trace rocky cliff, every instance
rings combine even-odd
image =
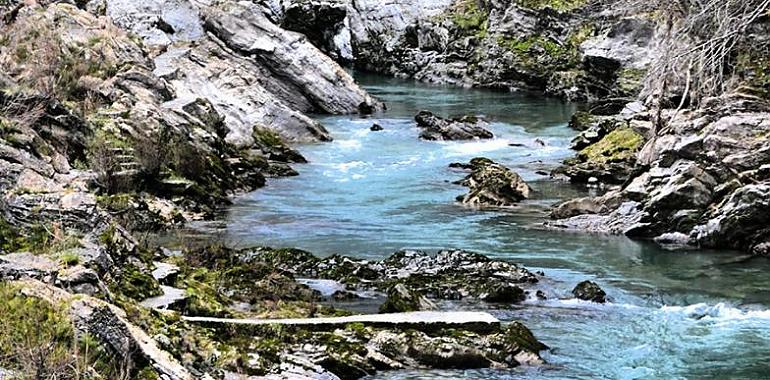
[[[579,133],[572,145],[578,153],[553,174],[601,188],[602,197],[579,199],[555,207],[552,226],[625,234],[635,237],[655,239],[666,246],[740,249],[767,254],[768,234],[763,210],[767,205],[767,80],[763,63],[767,61],[767,5],[761,2],[676,4],[657,1],[650,2],[567,0],[528,0],[344,1],[273,1],[273,17],[288,28],[316,36],[312,42],[342,62],[364,70],[437,83],[511,90],[529,90],[573,100],[589,100],[586,110],[575,115],[571,124]],[[716,17],[718,10],[738,15],[732,18]]]
[[[271,4],[237,1],[10,1],[0,2],[0,315],[0,378],[130,378],[171,380],[225,378],[358,378],[385,369],[444,367],[510,367],[542,361],[537,353],[545,347],[522,325],[486,321],[483,329],[448,326],[425,330],[348,323],[333,331],[267,325],[248,331],[190,324],[185,317],[253,318],[339,316],[351,313],[320,305],[322,295],[296,279],[289,264],[276,259],[321,261],[296,252],[265,249],[238,252],[215,246],[188,252],[169,252],[140,237],[190,221],[212,217],[233,193],[258,189],[269,176],[296,175],[289,165],[306,161],[289,143],[330,140],[329,132],[306,114],[373,113],[384,106],[361,89],[343,68],[313,45],[307,36],[282,28]],[[495,289],[522,297],[517,278],[495,278]],[[490,292],[480,280],[471,293],[481,299]],[[341,275],[352,261],[344,259],[329,271]],[[472,255],[481,265],[511,265]],[[418,288],[419,297],[430,296],[430,288]],[[436,356],[438,344],[452,352]],[[371,269],[359,263],[361,273]],[[356,296],[350,291],[337,296]]]
[[[768,253],[770,234],[768,227],[770,143],[768,139],[768,89],[766,72],[770,21],[767,5],[756,2],[741,2],[733,4],[721,3],[708,5],[744,15],[735,19],[718,17],[716,11],[698,8],[683,10],[673,7],[668,22],[667,38],[661,39],[662,57],[654,60],[639,101],[616,107],[618,114],[598,110],[576,114],[571,125],[583,130],[572,146],[580,152],[557,171],[578,183],[589,182],[608,191],[599,197],[575,200],[559,205],[553,213],[554,226],[593,231],[621,233],[638,238],[648,238],[670,248],[715,248],[738,249],[764,255]],[[706,30],[693,31],[692,24],[714,26]],[[717,41],[728,41],[717,49]]]
[[[574,100],[595,99],[606,97],[633,97],[639,91],[643,74],[655,53],[655,24],[644,14],[631,15],[611,7],[613,2],[541,0],[532,1],[442,0],[419,2],[392,0],[384,3],[380,1],[281,1],[274,6],[276,17],[285,27],[315,36],[314,43],[335,57],[360,69],[415,79],[426,82],[512,90],[529,90]],[[336,22],[317,23],[312,20],[330,18],[333,12]]]

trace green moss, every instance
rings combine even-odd
[[[118,283],[113,287],[113,291],[120,293],[132,299],[139,301],[162,294],[159,284],[150,274],[141,270],[134,265],[128,264],[123,266]]]
[[[624,68],[619,72],[617,81],[619,87],[624,93],[632,96],[637,94],[641,89],[646,74],[646,70],[634,68]]]
[[[280,136],[273,131],[265,127],[255,126],[253,129],[252,135],[255,141],[258,146],[270,147],[272,148],[277,147],[281,147],[286,146]]]
[[[0,253],[5,252],[14,252],[20,249],[24,244],[24,240],[21,236],[20,231],[9,223],[4,219],[0,216]]]
[[[550,8],[562,12],[569,12],[577,9],[587,4],[587,0],[515,0],[520,6],[532,9],[541,9]]]
[[[740,53],[737,57],[735,65],[735,70],[739,77],[742,91],[746,93],[761,97],[765,99],[770,99],[770,57],[765,53],[763,49],[754,49]]]
[[[533,333],[523,324],[519,322],[512,322],[504,329],[503,334],[504,337],[507,342],[512,343],[519,347],[532,352],[539,352],[548,349],[546,345],[536,339]]]
[[[27,47],[22,45],[18,45],[20,46],[17,46],[14,53],[17,60],[21,62],[25,62],[29,57],[30,53]]]
[[[576,47],[569,44],[562,45],[551,39],[544,36],[534,35],[523,38],[518,38],[506,36],[501,36],[497,38],[498,45],[512,52],[523,67],[538,73],[544,73],[574,67],[579,60],[579,53]]]
[[[483,9],[484,3],[479,0],[459,0],[452,8],[449,15],[450,20],[458,27],[463,34],[467,35],[471,35],[475,34],[479,37],[486,37],[488,28],[488,11]]]
[[[590,24],[583,24],[578,28],[570,33],[567,39],[567,43],[572,46],[577,48],[594,34],[595,30],[594,26]]]
[[[219,293],[217,285],[220,281],[218,273],[202,268],[201,268],[180,276],[175,285],[180,288],[185,289],[186,301],[184,313],[188,315],[201,316],[225,317],[230,315],[226,306],[231,303],[227,297]]]
[[[0,252],[4,252],[8,253],[21,251],[30,252],[36,254],[50,254],[74,248],[80,247],[80,238],[76,235],[63,233],[52,225],[47,225],[40,223],[25,227],[15,227],[0,217]]]
[[[71,267],[79,264],[80,262],[80,257],[78,254],[71,252],[62,252],[59,256],[58,258],[59,262],[68,267]]]
[[[568,125],[570,128],[581,131],[588,129],[590,125],[598,120],[598,117],[594,115],[589,112],[583,111],[576,111],[573,115]]]
[[[619,162],[632,159],[637,151],[640,149],[644,140],[642,136],[629,127],[621,127],[611,132],[600,141],[585,148],[578,153],[578,158],[584,161],[602,164],[606,163]]]

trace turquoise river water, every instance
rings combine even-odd
[[[503,320],[522,320],[551,350],[543,353],[548,365],[510,370],[390,372],[377,375],[379,379],[770,379],[770,260],[748,259],[735,252],[664,251],[649,243],[631,241],[627,238],[547,230],[542,227],[549,206],[561,199],[585,194],[584,190],[549,179],[545,172],[573,153],[567,147],[575,132],[565,126],[576,106],[558,101],[515,94],[428,86],[378,77],[359,77],[365,88],[388,104],[389,111],[369,118],[354,116],[319,117],[332,134],[335,142],[298,146],[311,163],[296,166],[300,177],[271,180],[265,189],[239,197],[216,227],[222,229],[229,240],[241,245],[292,246],[323,255],[336,253],[365,258],[382,258],[401,248],[439,249],[452,247],[476,251],[545,272],[549,289],[549,301],[529,301],[506,308],[496,307],[489,311]],[[537,192],[535,197],[512,209],[480,210],[462,206],[453,200],[465,190],[450,183],[465,175],[447,165],[479,156],[496,159],[521,174]],[[422,142],[411,117],[422,108],[444,115],[479,114],[488,118],[496,138],[488,141],[456,142]],[[584,279],[594,280],[606,290],[612,301],[604,306],[571,299],[570,289]],[[376,121],[385,131],[371,132],[368,128]],[[478,310],[492,307],[481,305],[457,305]]]

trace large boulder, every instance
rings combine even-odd
[[[615,129],[600,138],[601,133],[597,130],[595,138],[577,139],[575,147],[583,147],[576,156],[565,161],[563,166],[555,170],[554,174],[563,174],[569,177],[573,182],[586,183],[592,178],[611,184],[622,184],[632,175],[636,164],[636,154],[641,148],[644,142],[644,136],[629,126],[624,126]]]
[[[532,190],[526,182],[516,173],[505,167],[486,158],[473,158],[469,166],[473,172],[458,183],[469,188],[469,193],[458,197],[458,200],[465,204],[488,206],[510,206],[530,197]]]
[[[572,291],[572,294],[577,298],[583,300],[599,303],[606,303],[606,294],[596,283],[589,281],[583,281],[577,285]]]
[[[446,119],[436,115],[428,111],[421,111],[414,117],[417,123],[417,127],[421,129],[420,138],[426,140],[461,140],[484,139],[490,139],[494,137],[493,133],[486,129],[487,123],[483,120],[474,116],[465,116],[460,118]]]

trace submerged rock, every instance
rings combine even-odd
[[[370,131],[381,131],[385,129],[380,125],[375,123],[370,127]]]
[[[469,188],[467,195],[459,196],[458,200],[465,204],[488,206],[510,206],[530,197],[532,190],[529,186],[518,174],[503,166],[486,158],[474,158],[468,166],[472,169],[472,173],[458,183]]]
[[[483,139],[490,139],[494,137],[492,133],[484,127],[489,124],[476,116],[466,116],[459,118],[445,119],[428,111],[421,111],[414,117],[417,123],[417,127],[421,129],[420,138],[426,140],[460,140]]]
[[[572,291],[572,294],[577,298],[583,300],[599,303],[606,303],[606,294],[596,283],[589,281],[583,281],[576,286]]]

